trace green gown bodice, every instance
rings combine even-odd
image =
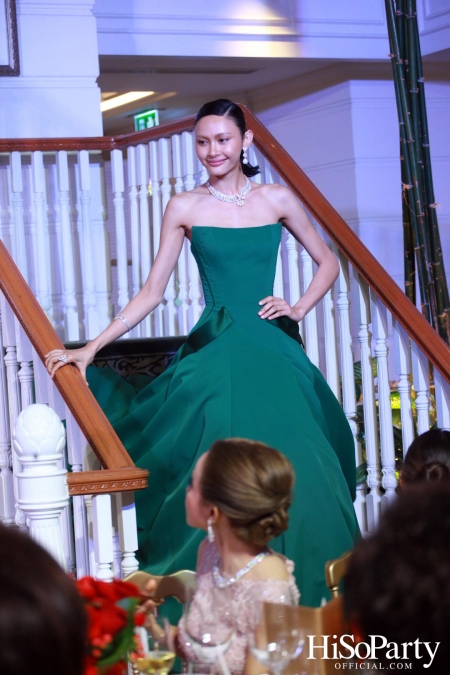
[[[140,567],[159,574],[195,566],[197,548],[205,533],[190,528],[185,522],[184,509],[185,489],[196,460],[219,438],[240,437],[262,441],[282,451],[293,463],[296,479],[288,531],[272,542],[271,546],[295,562],[295,573],[303,604],[318,605],[327,594],[324,576],[324,563],[352,547],[358,528],[352,501],[355,495],[355,457],[353,436],[341,407],[318,370],[309,360],[301,346],[297,323],[285,317],[271,321],[260,319],[260,299],[272,294],[281,230],[280,224],[248,228],[193,227],[192,232],[192,251],[198,264],[204,292],[205,306],[202,316],[165,372],[139,391],[113,372],[94,368],[89,368],[89,382],[96,396],[135,463],[150,470],[149,488],[136,494]]]

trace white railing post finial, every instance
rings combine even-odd
[[[13,437],[14,450],[24,469],[17,475],[18,485],[17,503],[29,522],[30,535],[42,546],[47,549],[62,567],[66,569],[66,558],[64,550],[60,520],[61,513],[70,504],[66,478],[67,470],[59,468],[65,445],[65,430],[57,414],[45,404],[32,404],[20,413],[14,428]]]

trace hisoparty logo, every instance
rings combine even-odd
[[[381,635],[368,635],[368,642],[355,642],[354,635],[343,635],[339,637],[335,635],[326,635],[322,636],[308,635],[307,659],[323,659],[344,660],[344,662],[335,664],[336,669],[344,669],[369,667],[375,670],[381,668],[376,664],[382,654],[382,662],[391,661],[390,665],[398,669],[411,669],[411,664],[406,662],[423,660],[423,668],[428,669],[432,664],[440,643],[421,642],[418,638],[413,642],[406,642],[402,643],[388,642],[387,638]],[[365,663],[349,663],[356,659]]]

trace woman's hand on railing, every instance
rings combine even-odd
[[[57,349],[52,351],[45,355],[45,365],[52,379],[57,371],[63,366],[70,363],[74,364],[78,368],[87,383],[86,374],[87,366],[91,364],[97,351],[89,343],[83,347],[78,349],[66,350]]]
[[[261,318],[270,320],[278,317],[285,316],[297,322],[301,321],[304,317],[305,312],[303,310],[290,306],[284,299],[272,296],[267,296],[258,303],[264,306],[258,313]]]

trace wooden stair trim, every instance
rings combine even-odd
[[[89,388],[76,367],[70,366],[59,369],[54,378],[55,384],[102,465],[106,469],[132,469],[140,474],[142,481],[146,481],[147,471],[136,468],[127,452],[117,436]],[[58,348],[65,349],[63,344],[54,330],[11,257],[4,244],[0,240],[0,288],[41,360],[44,361],[44,355],[53,349]],[[86,475],[83,471],[80,475]]]
[[[141,469],[134,466],[128,468],[75,472],[67,473],[67,480],[70,496],[96,494],[107,494],[115,492],[134,491],[143,489],[147,487],[147,478],[149,474],[148,470]]]

